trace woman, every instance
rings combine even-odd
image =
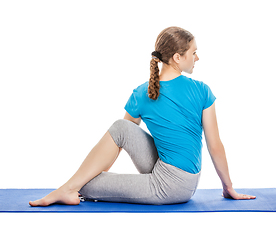
[[[181,75],[182,71],[192,74],[195,62],[199,60],[196,52],[197,48],[195,38],[190,32],[178,27],[170,27],[163,30],[158,36],[150,64],[150,80],[134,90],[125,107],[126,113],[124,118],[115,122],[88,155],[78,170],[67,183],[43,198],[29,203],[32,206],[47,206],[54,203],[75,205],[80,203],[79,193],[85,198],[106,201],[151,204],[170,204],[186,202],[192,197],[196,190],[200,176],[201,168],[202,128],[204,131],[208,149],[223,187],[223,196],[227,198],[240,199],[252,199],[256,196],[239,194],[233,189],[229,174],[224,148],[219,136],[215,110],[215,97],[209,87],[202,82],[196,81]],[[123,148],[127,151],[140,174],[116,174],[107,172]],[[146,123],[151,135],[142,130],[139,126],[141,119]],[[160,74],[158,66],[159,61],[163,64]]]

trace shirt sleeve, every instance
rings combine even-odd
[[[139,104],[138,93],[136,89],[135,89],[129,98],[125,106],[125,110],[134,118],[139,118],[140,116]]]
[[[216,98],[212,92],[210,88],[207,84],[204,84],[205,98],[204,107],[203,105],[203,110],[208,108],[213,104],[216,99]]]

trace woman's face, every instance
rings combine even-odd
[[[194,66],[196,61],[200,60],[199,59],[196,52],[197,48],[196,42],[194,38],[191,42],[191,45],[188,51],[182,56],[179,55],[178,66],[180,70],[191,74],[193,71]]]

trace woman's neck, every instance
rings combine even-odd
[[[178,70],[174,68],[170,65],[164,64],[163,62],[162,67],[159,77],[159,80],[162,81],[168,81],[173,79],[181,75],[181,72]]]

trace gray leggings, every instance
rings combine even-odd
[[[163,162],[159,157],[152,137],[137,125],[131,121],[120,119],[115,122],[108,130],[117,146],[122,148],[128,153],[140,174],[118,174],[107,172],[103,172],[84,185],[79,193],[85,198],[103,201],[120,202],[161,205],[162,204],[170,204],[187,202],[194,194],[198,184],[200,173],[196,174],[189,173],[169,164]]]

